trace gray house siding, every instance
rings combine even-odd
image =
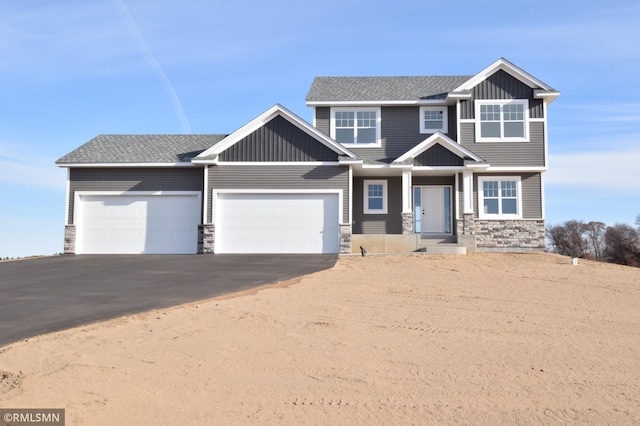
[[[430,134],[420,133],[420,108],[416,106],[398,106],[396,107],[381,107],[381,146],[374,148],[349,148],[358,155],[369,158],[393,160],[428,138]],[[330,135],[330,107],[318,107],[316,111],[316,127],[325,134]],[[451,105],[448,109],[448,136],[455,140],[457,128],[456,123],[456,109]]]
[[[449,185],[453,187],[455,184],[455,176],[413,176],[412,181],[412,186],[424,186],[433,185],[440,186]]]
[[[419,155],[414,160],[414,166],[463,166],[464,162],[463,159],[458,156],[439,144],[436,144],[426,151]]]
[[[315,114],[316,128],[321,132],[330,137],[330,107],[315,107]]]
[[[540,173],[514,173],[498,174],[492,173],[490,174],[480,174],[474,175],[474,204],[475,216],[477,219],[479,210],[478,197],[478,177],[483,176],[520,176],[522,188],[522,219],[540,219],[543,217],[542,204],[542,181]],[[460,214],[462,214],[462,209],[460,209]]]
[[[471,100],[461,102],[461,119],[475,119],[474,99],[529,99],[529,118],[544,118],[544,112],[541,100],[533,98],[533,89],[528,86],[506,72],[499,70],[472,89],[471,94]]]
[[[70,168],[70,185],[69,204],[67,213],[68,217],[68,223],[74,223],[74,200],[76,191],[198,191],[203,192],[203,168],[185,167],[183,168]]]
[[[493,166],[510,166],[514,167],[523,166],[545,166],[544,127],[544,122],[529,122],[530,134],[530,142],[475,142],[475,123],[461,123],[460,141],[461,145],[475,153],[488,162]]]
[[[338,161],[338,154],[281,116],[277,116],[261,127],[220,154],[220,161],[244,161],[249,162],[280,161]]]
[[[353,223],[352,232],[355,234],[402,234],[402,218],[401,214],[402,208],[402,182],[400,177],[354,177],[353,192]],[[364,206],[364,180],[387,180],[388,202],[388,214],[363,214]]]
[[[208,176],[209,195],[208,200],[208,223],[212,223],[212,199],[211,194],[214,189],[254,189],[258,190],[299,189],[341,189],[343,193],[343,202],[342,223],[348,223],[349,217],[349,169],[345,166],[321,166],[299,165],[283,166],[223,165],[209,167]]]

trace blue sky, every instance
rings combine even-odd
[[[640,4],[635,1],[531,1],[379,2],[346,0],[317,2],[288,1],[108,0],[87,2],[82,0],[0,2],[0,257],[55,254],[62,251],[66,171],[55,167],[53,161],[99,134],[160,133],[230,133],[278,102],[310,122],[312,113],[303,100],[315,75],[430,75],[475,74],[502,56],[562,93],[549,108],[550,171],[545,174],[547,224],[576,219],[632,224],[640,209]]]

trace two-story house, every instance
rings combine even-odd
[[[547,167],[547,107],[560,93],[503,58],[475,75],[406,77],[316,77],[308,93],[307,105],[313,108],[313,126],[278,104],[229,135],[101,135],[58,160],[57,164],[68,169],[67,210],[65,232],[65,253],[331,253],[382,252],[435,251],[446,246],[454,252],[481,250],[544,250],[544,197],[543,174]]]

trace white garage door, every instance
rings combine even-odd
[[[217,196],[216,215],[215,252],[220,253],[337,253],[339,246],[339,207],[338,194],[223,194]]]
[[[200,204],[198,195],[144,195],[128,194],[126,195],[80,195],[77,213],[77,225],[76,254],[101,254],[105,253],[116,254],[197,254],[197,244]]]

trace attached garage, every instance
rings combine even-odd
[[[339,228],[340,196],[339,192],[325,193],[218,193],[215,197],[215,253],[339,253]]]
[[[196,254],[198,247],[198,225],[200,221],[201,202],[199,192],[183,193],[151,193],[129,192],[115,194],[105,193],[90,193],[76,192],[76,254]]]

